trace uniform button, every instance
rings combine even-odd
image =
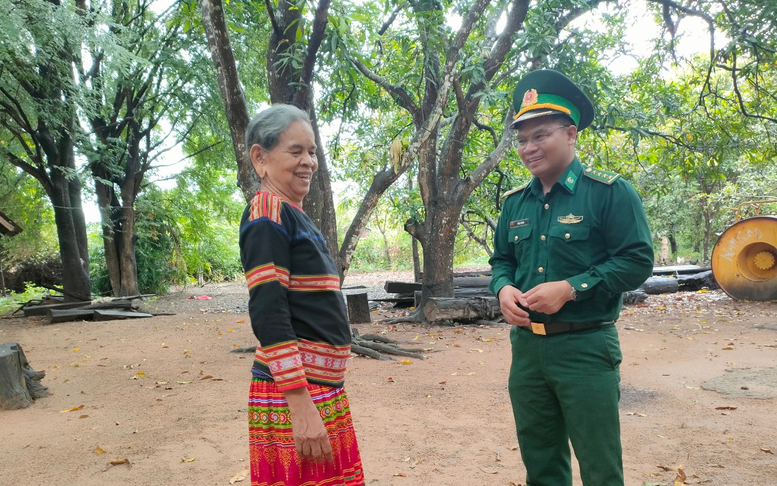
[[[543,273],[544,272],[544,268],[543,267],[539,267],[538,270],[539,273]]]
[[[582,288],[587,288],[588,286],[588,284],[586,283],[584,283],[582,284],[581,285]]]
[[[549,204],[546,203],[544,206],[544,209],[547,209],[545,210],[549,209]]]
[[[540,239],[543,241],[547,240],[546,239],[546,236],[545,235],[541,235]]]
[[[568,233],[565,234],[565,239],[569,239],[571,235]]]
[[[515,236],[514,239],[514,241],[518,241],[519,240],[519,236]]]

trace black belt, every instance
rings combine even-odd
[[[594,321],[590,322],[561,322],[545,323],[531,322],[531,326],[520,326],[527,330],[539,335],[547,335],[571,332],[580,331],[604,326],[613,325],[614,321]]]

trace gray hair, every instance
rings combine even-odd
[[[310,119],[307,113],[295,106],[286,104],[273,104],[272,106],[262,111],[254,117],[249,123],[247,127],[245,136],[246,150],[250,152],[251,147],[256,143],[266,150],[272,150],[277,144],[281,135],[293,122],[298,121],[311,125]]]

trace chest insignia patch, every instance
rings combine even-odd
[[[559,216],[557,219],[558,222],[564,224],[574,224],[579,223],[583,220],[583,216],[577,216],[570,213],[566,216]]]
[[[530,223],[528,219],[519,219],[521,220],[510,221],[508,226],[512,229],[513,228],[517,228],[526,226]]]

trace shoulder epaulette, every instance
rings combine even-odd
[[[264,217],[278,224],[281,224],[281,212],[283,201],[279,196],[268,192],[257,192],[256,196],[251,200],[250,219],[252,221]]]
[[[584,175],[592,179],[605,184],[610,185],[618,179],[620,175],[616,173],[588,167],[584,171]]]
[[[506,192],[502,195],[503,199],[508,197],[521,191],[525,189],[529,184],[527,183],[519,187]]]

